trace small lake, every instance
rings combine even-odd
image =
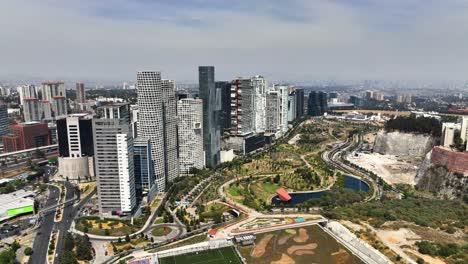
[[[286,204],[296,205],[295,204],[303,203],[308,200],[322,197],[329,190],[324,190],[322,191],[303,192],[297,193],[292,192],[288,194],[293,198]],[[370,188],[368,184],[362,180],[351,176],[345,175],[344,178],[345,188],[351,189],[356,191],[360,191],[367,192]],[[279,200],[278,196],[273,196],[271,203],[276,204],[284,203]]]

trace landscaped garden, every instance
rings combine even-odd
[[[83,232],[96,235],[109,236],[123,236],[137,231],[139,227],[132,225],[127,221],[115,219],[105,219],[101,220],[98,216],[89,216],[87,217],[83,217],[77,220],[76,225],[76,229]]]
[[[152,229],[151,234],[156,237],[165,236],[171,233],[172,229],[169,227],[163,226],[165,227],[156,227]]]

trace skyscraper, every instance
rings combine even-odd
[[[265,114],[266,104],[266,95],[267,83],[264,77],[259,75],[257,75],[251,78],[251,84],[254,90],[255,97],[254,100],[254,117],[255,115],[254,124],[254,131],[257,133],[261,133],[265,132],[265,118],[266,112]]]
[[[274,90],[272,90],[267,92],[266,99],[266,121],[265,119],[266,127],[266,132],[269,133],[276,134],[278,130],[279,124],[279,92]]]
[[[139,114],[139,118],[137,127],[138,131],[137,133],[139,137],[150,139],[151,149],[151,156],[153,163],[153,171],[155,178],[158,191],[165,191],[166,182],[165,175],[164,141],[163,122],[162,87],[161,76],[161,72],[137,72],[137,87]]]
[[[206,165],[209,167],[216,167],[220,162],[220,153],[221,127],[220,123],[221,103],[221,99],[220,97],[221,93],[220,89],[216,89],[215,82],[215,70],[214,66],[199,66],[199,89],[200,97],[203,101],[203,135]]]
[[[163,109],[163,121],[164,119],[163,127],[164,131],[165,171],[168,183],[174,181],[179,175],[179,162],[178,147],[177,124],[177,103],[175,91],[175,86],[174,81],[170,80],[162,80]]]
[[[304,90],[300,88],[296,88],[295,90],[296,98],[296,117],[299,118],[303,117],[304,115]]]
[[[79,103],[85,103],[86,101],[86,97],[84,83],[76,83],[76,102]]]
[[[319,92],[313,91],[309,93],[308,104],[308,114],[311,116],[320,116],[324,114],[324,113],[328,111],[328,98],[327,93],[321,91]]]
[[[278,91],[279,103],[279,116],[278,120],[280,136],[287,132],[288,128],[288,107],[289,89],[287,86],[277,85],[273,88]]]
[[[24,98],[22,104],[23,102],[23,113],[25,122],[38,121],[42,120],[41,119],[41,115],[40,106],[39,100],[36,98]]]
[[[9,126],[8,111],[8,107],[6,103],[2,101],[0,101],[0,137],[9,133]]]
[[[59,118],[63,117],[67,115],[67,104],[66,97],[64,96],[53,96],[52,99],[52,114],[56,119]]]
[[[296,98],[296,94],[295,90],[292,90],[289,95],[288,98],[288,122],[293,122],[296,118],[296,103],[297,105]]]
[[[65,87],[63,82],[43,82],[42,85],[42,98],[43,100],[47,100],[52,102],[54,96],[61,96],[66,97],[66,92]]]
[[[188,174],[192,168],[202,169],[205,164],[204,160],[205,160],[203,149],[203,103],[201,99],[186,98],[178,101],[177,107],[178,109],[178,123],[179,145],[180,167],[180,172],[183,174]]]
[[[132,213],[136,205],[136,200],[133,157],[133,140],[130,127],[130,116],[128,104],[119,103],[104,106],[100,109],[102,118],[97,119],[93,119],[94,154],[95,156],[95,169],[98,191],[99,209],[101,215],[127,215]]]
[[[219,81],[215,83],[216,89],[216,90],[221,91],[221,111],[220,118],[221,132],[228,131],[230,130],[231,124],[231,86],[230,82],[224,81]]]
[[[19,94],[20,100],[20,104],[23,104],[23,100],[27,98],[38,98],[38,96],[36,88],[34,85],[22,85],[17,87],[17,90]]]
[[[256,121],[255,104],[256,96],[254,88],[252,85],[251,79],[243,79],[239,78],[232,81],[231,84],[231,133],[233,135],[245,135],[251,133],[255,131],[255,119]]]
[[[169,80],[161,80],[161,72],[137,72],[137,79],[139,118],[137,127],[138,131],[137,133],[139,137],[150,139],[151,147],[151,153],[154,169],[153,171],[155,176],[158,191],[166,191],[166,182],[172,182],[179,174],[177,140],[177,119],[176,114],[177,110],[174,86],[174,82]]]

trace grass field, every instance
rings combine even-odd
[[[204,264],[242,264],[240,258],[236,252],[233,247],[228,247],[217,249],[204,251],[169,257],[159,259],[159,264],[199,264],[197,263]]]

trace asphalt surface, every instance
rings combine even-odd
[[[49,239],[55,223],[54,221],[55,211],[47,213],[42,217],[40,225],[37,230],[37,234],[33,246],[33,254],[30,259],[29,264],[42,264],[46,263],[47,254],[49,243]],[[49,196],[45,206],[47,207],[56,205],[58,203],[59,195],[60,191],[58,187],[49,185],[48,188],[49,192]]]
[[[62,219],[58,224],[57,222],[56,228],[60,231],[59,233],[57,245],[55,252],[56,256],[61,256],[63,252],[64,244],[64,238],[67,232],[70,228],[72,222],[77,210],[73,205],[75,203],[69,202],[71,203],[66,204],[63,212]],[[65,200],[72,199],[75,195],[75,188],[71,183],[67,182],[63,182],[65,185],[66,191],[66,195]],[[54,263],[59,263],[59,257],[54,258]]]

